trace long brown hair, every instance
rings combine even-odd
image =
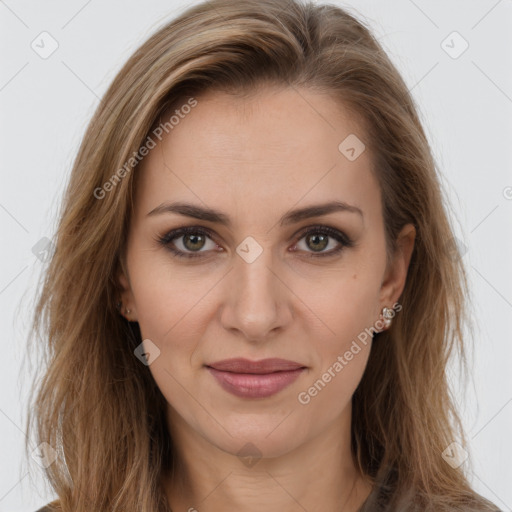
[[[376,334],[366,370],[353,398],[352,449],[359,470],[373,482],[389,510],[491,510],[491,504],[472,490],[462,467],[454,468],[443,459],[442,452],[454,441],[465,447],[464,432],[447,381],[446,368],[454,353],[466,365],[463,329],[467,321],[466,274],[458,254],[436,166],[414,102],[402,78],[366,25],[339,7],[292,0],[210,0],[190,8],[155,33],[130,58],[113,81],[94,114],[76,157],[62,204],[54,246],[35,309],[32,330],[46,354],[44,372],[28,411],[28,433],[35,425],[37,444],[47,442],[59,456],[44,472],[58,498],[53,504],[62,512],[121,511],[165,512],[169,508],[161,487],[162,473],[173,465],[172,441],[163,418],[166,402],[147,369],[132,353],[141,340],[138,324],[127,322],[116,310],[119,289],[116,277],[123,263],[127,231],[131,217],[139,150],[164,112],[211,89],[246,95],[262,84],[309,88],[343,103],[364,124],[367,148],[372,152],[373,171],[381,187],[388,256],[393,253],[398,232],[407,223],[414,223],[417,234],[406,283],[399,302],[404,306],[389,330]]]

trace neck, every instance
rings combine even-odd
[[[268,458],[242,459],[237,455],[218,449],[174,416],[172,434],[175,448],[174,452],[175,460],[174,474],[164,474],[164,487],[170,507],[174,511],[202,512],[239,509],[249,512],[258,512],[265,510],[271,512],[294,512],[302,509],[310,512],[324,510],[340,510],[344,512],[357,512],[371,492],[371,484],[357,470],[350,449],[349,436],[344,444],[341,432],[347,432],[340,424],[336,425],[288,453],[278,457]]]

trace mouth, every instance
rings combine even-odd
[[[258,361],[251,361],[246,359],[238,358],[220,361],[205,366],[221,386],[225,390],[236,396],[243,398],[264,398],[274,395],[288,386],[298,378],[307,368],[299,363],[282,359],[266,359]]]

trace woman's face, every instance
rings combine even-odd
[[[371,347],[371,337],[365,329],[383,330],[380,315],[383,306],[392,307],[403,289],[415,231],[404,229],[403,250],[387,268],[380,189],[371,171],[370,151],[364,149],[365,134],[334,99],[302,89],[262,89],[253,97],[244,100],[216,92],[200,96],[194,108],[182,110],[178,121],[142,161],[126,255],[127,275],[121,275],[123,306],[132,310],[128,318],[139,323],[151,372],[168,403],[168,419],[173,432],[190,431],[198,438],[234,455],[249,447],[262,456],[275,457],[286,453],[327,431],[340,430],[350,424],[351,398],[362,377]],[[276,357],[297,363],[302,369],[268,375],[236,375],[232,372],[212,371],[208,366],[233,357],[256,361]],[[187,227],[192,230],[168,236],[165,244],[158,241],[172,231]],[[324,205],[345,203],[346,207],[322,211]],[[182,214],[170,207],[180,203]]]

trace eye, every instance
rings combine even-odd
[[[314,226],[301,233],[300,240],[305,240],[304,244],[306,252],[309,252],[308,249],[312,249],[312,253],[307,255],[307,257],[326,257],[335,255],[342,251],[346,247],[352,247],[354,244],[350,238],[342,232],[327,226]],[[338,246],[336,248],[336,243],[334,248],[325,252],[324,251],[329,245],[329,239],[333,239],[338,242]],[[300,246],[299,242],[295,247]]]
[[[212,239],[212,234],[208,229],[193,226],[191,227],[183,227],[172,231],[156,239],[157,242],[173,253],[176,257],[183,258],[194,258],[203,257],[202,253],[209,252],[209,250],[215,250],[219,247]],[[332,256],[339,253],[345,247],[352,247],[354,244],[352,240],[342,232],[327,226],[314,226],[308,228],[302,232],[298,241],[305,240],[304,246],[306,254],[312,247],[312,253],[308,254],[307,257],[323,257]],[[324,249],[329,246],[329,239],[333,239],[338,242],[338,246],[325,253]],[[291,251],[295,252],[300,244],[296,243]],[[210,248],[208,250],[208,239],[211,243]]]
[[[175,256],[185,258],[192,258],[201,257],[203,252],[209,252],[200,250],[206,246],[206,239],[210,239],[213,245],[210,249],[213,250],[218,246],[211,239],[211,235],[210,231],[200,227],[183,227],[172,231],[157,239],[157,242],[164,246],[174,254]],[[178,238],[178,243],[173,242]]]

